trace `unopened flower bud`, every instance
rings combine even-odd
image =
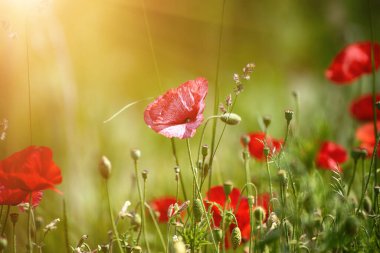
[[[216,229],[215,227],[212,231],[215,242],[217,243],[221,242],[222,238],[222,235],[223,233],[221,229],[216,227]]]
[[[3,237],[0,236],[0,251],[2,251],[6,249],[8,244],[7,239]]]
[[[141,156],[141,151],[138,149],[132,149],[130,153],[133,160],[135,161],[139,160],[139,159]]]
[[[225,114],[221,115],[220,120],[229,125],[236,125],[240,123],[241,121],[241,117],[238,115],[234,113],[223,113]]]
[[[240,227],[235,227],[232,231],[231,237],[231,241],[232,243],[233,249],[236,249],[241,243],[242,238],[241,236],[241,232],[239,228]]]
[[[99,170],[101,174],[104,179],[108,179],[110,177],[112,168],[111,162],[109,160],[106,156],[102,156],[100,161],[99,164]]]
[[[362,149],[360,148],[355,148],[351,150],[351,157],[353,158],[354,162],[357,162],[359,158],[360,159],[362,156]]]
[[[292,120],[294,112],[291,110],[285,110],[285,119],[286,119],[288,123]]]
[[[141,172],[142,176],[142,177],[144,181],[147,180],[148,174],[149,174],[148,170],[144,169],[146,170],[144,170]]]
[[[37,216],[35,221],[36,227],[37,230],[41,229],[44,225],[44,220],[42,216]]]
[[[263,116],[263,121],[265,128],[268,128],[271,123],[271,117],[269,116]]]
[[[196,222],[200,222],[202,218],[203,214],[203,208],[202,203],[200,199],[195,199],[193,205],[193,209],[194,217]]]
[[[253,214],[255,218],[255,219],[258,223],[262,223],[265,219],[266,212],[264,208],[260,206],[258,206],[253,210]]]
[[[347,218],[344,224],[344,229],[346,233],[350,236],[354,236],[358,233],[360,225],[360,223],[356,217],[352,215]]]
[[[286,188],[288,184],[288,176],[286,171],[282,169],[281,168],[278,172],[278,175],[281,185]]]
[[[255,198],[251,195],[248,196],[248,201],[249,207],[253,207],[255,202],[254,199]]]
[[[77,245],[77,248],[80,248],[83,244],[88,238],[88,235],[82,235],[82,236],[79,241]]]
[[[209,149],[208,145],[203,145],[201,151],[203,157],[206,157],[208,154]]]
[[[268,148],[267,146],[263,148],[263,152],[265,157],[268,157],[270,153],[270,151],[269,146]]]
[[[226,181],[223,185],[224,192],[227,199],[228,199],[229,196],[232,191],[233,187],[233,185],[231,181]]]
[[[245,148],[246,147],[249,145],[250,141],[250,137],[248,135],[244,135],[242,138],[242,142]]]
[[[17,223],[19,215],[18,213],[11,213],[10,215],[10,219],[14,226],[16,223]]]

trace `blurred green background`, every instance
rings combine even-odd
[[[150,170],[147,187],[149,199],[174,192],[175,185],[170,141],[148,129],[143,120],[143,111],[148,102],[143,102],[129,109],[107,124],[102,122],[126,104],[146,97],[156,97],[161,93],[148,40],[141,0],[80,0],[53,1],[43,0],[0,0],[0,118],[8,118],[9,126],[6,139],[0,143],[1,159],[31,144],[51,146],[54,151],[54,159],[62,170],[64,181],[58,188],[65,193],[61,196],[48,190],[37,212],[48,222],[57,217],[62,217],[62,197],[67,201],[71,244],[75,245],[82,234],[89,234],[89,245],[106,242],[109,225],[104,186],[97,169],[100,156],[104,154],[112,161],[111,194],[115,212],[128,199],[137,202],[136,189],[130,180],[133,170],[129,153],[131,148],[142,149],[141,168]],[[348,102],[360,88],[362,93],[367,86],[334,86],[324,79],[324,72],[334,55],[348,43],[370,39],[368,1],[352,0],[286,1],[226,0],[222,35],[219,79],[221,100],[233,90],[232,74],[240,72],[247,62],[255,62],[256,68],[237,103],[236,112],[244,118],[240,126],[228,128],[215,161],[220,176],[214,177],[214,184],[228,178],[240,187],[244,173],[241,167],[239,137],[247,132],[259,130],[258,118],[263,115],[271,115],[273,121],[270,132],[275,138],[283,137],[285,123],[282,111],[295,108],[291,93],[296,90],[300,96],[302,130],[307,134],[326,124],[341,142],[344,136],[338,134],[343,124],[354,124],[346,115]],[[222,0],[161,1],[145,0],[146,12],[164,91],[202,75],[207,78],[210,86],[205,115],[212,116],[214,83],[216,78],[216,70],[222,7]],[[63,237],[62,223],[46,240],[46,252],[63,252],[63,248],[57,246]],[[191,180],[184,141],[177,141],[182,170],[186,179]],[[375,39],[379,42],[380,12],[380,1],[371,1]],[[199,135],[192,142],[195,150]],[[20,246],[24,236],[20,228]]]

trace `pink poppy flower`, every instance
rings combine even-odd
[[[358,43],[350,44],[341,51],[333,60],[333,61],[325,73],[326,77],[337,84],[347,84],[352,82],[364,74],[369,74],[372,72],[371,51],[371,42],[360,42]],[[378,43],[374,43],[373,46],[374,53],[375,69],[378,69],[380,66],[380,46]]]
[[[147,125],[156,132],[170,138],[176,137],[182,139],[193,137],[197,129],[204,119],[203,114],[205,106],[205,100],[208,90],[208,81],[204,78],[199,77],[195,80],[190,80],[176,88],[169,90],[163,95],[159,97],[153,102],[146,107],[144,114],[144,119]]]
[[[341,172],[341,169],[339,165],[345,162],[348,158],[348,156],[346,150],[341,146],[333,142],[329,141],[326,141],[322,143],[320,148],[316,157],[316,164],[319,168],[329,170],[333,170]]]

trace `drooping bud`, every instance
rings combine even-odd
[[[232,191],[233,187],[233,185],[231,181],[226,181],[223,185],[224,192],[226,197],[227,200],[229,196]]]
[[[234,250],[235,249],[241,244],[242,237],[241,236],[241,232],[239,228],[240,227],[235,227],[232,231],[231,238],[231,242]]]
[[[215,242],[217,243],[221,242],[222,238],[222,234],[223,234],[222,230],[219,228],[215,227],[212,231]]]
[[[268,116],[263,116],[262,120],[263,118],[263,121],[264,125],[266,129],[268,128],[271,123],[271,117],[267,115]]]
[[[141,172],[143,180],[146,181],[149,173],[148,170],[145,169]]]
[[[255,198],[251,195],[248,196],[248,201],[249,207],[253,207],[254,205],[254,201],[255,203],[254,199]]]
[[[257,206],[253,211],[254,216],[257,223],[262,223],[265,219],[266,212],[264,208],[260,206]]]
[[[138,149],[132,149],[130,153],[133,160],[135,161],[139,160],[139,159],[141,156],[141,151]]]
[[[206,157],[208,154],[209,149],[208,145],[203,145],[201,151],[203,157]]]
[[[248,135],[244,135],[242,138],[242,142],[244,146],[244,147],[248,147],[248,146],[250,142],[250,137]]]
[[[225,114],[221,115],[220,120],[229,125],[236,125],[240,123],[241,121],[241,117],[238,115],[234,113],[223,113]]]
[[[203,210],[202,203],[200,199],[195,199],[193,205],[193,209],[194,217],[196,222],[200,222],[204,213]]]
[[[293,117],[294,112],[291,110],[285,110],[285,119],[286,119],[288,124],[289,124]]]
[[[99,164],[99,170],[101,174],[104,179],[108,179],[110,177],[112,168],[112,165],[108,158],[106,156],[102,156],[100,161]]]

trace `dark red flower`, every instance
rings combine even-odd
[[[368,74],[372,72],[371,51],[371,42],[360,42],[358,43],[350,44],[341,51],[333,60],[333,61],[327,70],[325,74],[328,79],[338,84],[345,84],[350,83],[359,77],[364,74]],[[378,43],[374,43],[373,45],[375,65],[375,69],[378,69],[380,65],[380,46]]]
[[[373,109],[372,94],[368,94],[361,96],[356,99],[351,103],[350,108],[351,115],[356,119],[360,121],[366,121],[373,120]],[[376,94],[376,101],[380,101],[380,94]],[[377,118],[380,118],[380,110],[377,110]]]
[[[203,113],[205,106],[205,100],[208,90],[208,81],[203,78],[196,78],[198,79],[188,81],[176,88],[168,91],[163,95],[159,97],[153,102],[146,107],[144,114],[144,119],[147,125],[156,132],[169,138],[176,137],[181,139],[190,138],[195,134],[196,130],[203,121]]]
[[[62,179],[61,172],[58,166],[53,162],[51,149],[47,147],[42,147],[30,146],[30,147],[15,153],[0,162],[0,184],[1,184],[10,189],[17,189],[28,192],[34,192],[49,189],[55,189],[55,185],[61,183]]]
[[[250,223],[249,208],[248,201],[246,197],[242,197],[238,206],[239,199],[241,194],[239,189],[233,188],[229,197],[230,201],[226,209],[232,210],[234,213],[238,223],[238,226],[242,232],[242,236],[243,240],[248,240],[250,233]],[[212,203],[218,203],[223,209],[226,201],[224,190],[222,186],[214,186],[207,192],[205,200],[207,208]],[[269,200],[270,198],[268,193],[264,193],[266,194],[259,195],[257,201],[257,206],[261,206],[265,209],[267,215],[269,208]],[[222,219],[221,214],[218,207],[214,206],[212,208],[214,224],[216,227],[220,227]],[[235,226],[237,225],[231,225],[231,231]]]
[[[30,193],[28,192],[17,189],[9,189],[2,185],[0,185],[0,205],[11,205],[13,206],[18,205],[24,203],[29,203],[29,201]],[[37,207],[41,201],[42,199],[42,195],[43,195],[42,191],[37,191],[39,192],[33,192],[32,195],[32,205],[33,207]]]
[[[376,141],[375,137],[374,124],[373,122],[369,122],[360,126],[356,131],[356,138],[360,143],[360,147],[366,150],[367,150],[369,158],[371,156],[372,156]],[[380,129],[380,121],[377,121],[377,128]],[[377,153],[379,156],[380,154],[380,146],[378,146]]]
[[[282,144],[282,140],[278,140],[270,137],[263,132],[254,132],[247,135],[250,137],[250,143],[249,141],[248,147],[250,154],[255,158],[260,161],[264,161],[265,157],[263,151],[266,145],[271,149],[270,156],[280,151]]]
[[[329,170],[341,171],[341,169],[339,165],[345,162],[348,158],[348,156],[346,150],[341,146],[333,142],[329,141],[324,141],[321,145],[316,157],[316,164],[318,168]]]
[[[168,209],[171,204],[173,204],[177,203],[175,197],[160,197],[162,198],[157,198],[151,201],[150,204],[151,208],[158,214],[158,222],[163,223],[167,223],[169,219],[168,218]]]

